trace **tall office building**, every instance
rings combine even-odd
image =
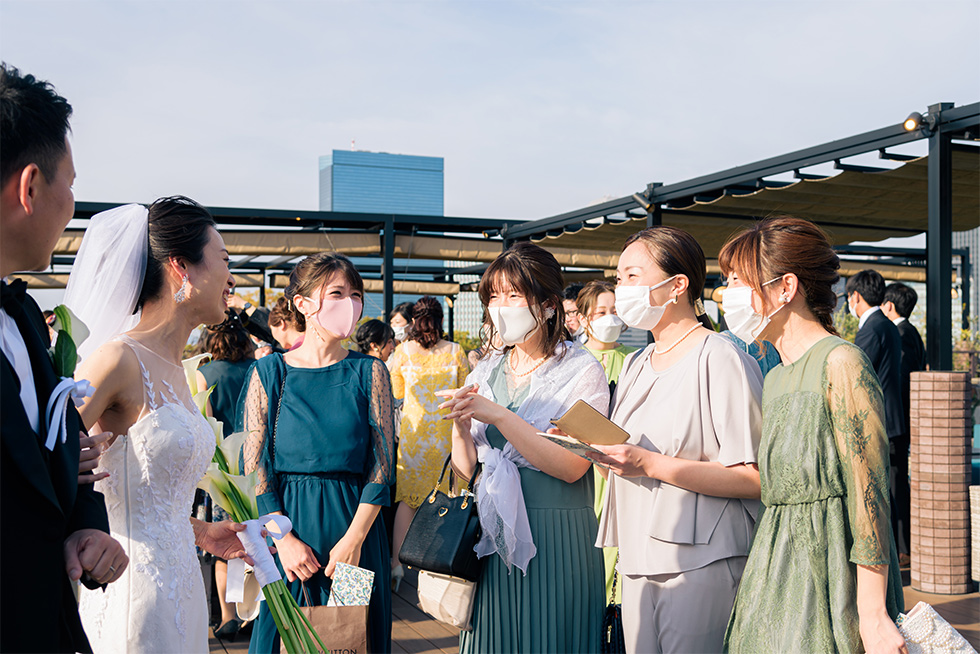
[[[333,150],[331,154],[319,158],[319,205],[321,211],[412,214],[417,215],[444,215],[444,158],[359,151]]]
[[[331,154],[319,158],[319,203],[321,211],[390,213],[444,216],[444,158],[359,151],[333,150]],[[455,329],[477,334],[482,318],[482,309],[477,293],[465,292],[458,295],[455,305]],[[365,299],[365,315],[381,316],[383,309],[382,295],[370,292]],[[418,296],[395,293],[394,304],[417,300]],[[443,262],[448,266],[465,267],[474,262]],[[444,315],[448,315],[448,306],[443,301]],[[479,280],[474,276],[471,281]]]

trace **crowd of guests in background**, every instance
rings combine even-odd
[[[441,302],[429,296],[397,307],[386,320],[364,320],[364,283],[351,259],[331,251],[308,256],[293,268],[283,295],[270,310],[235,297],[224,244],[207,209],[184,197],[123,208],[150,236],[136,236],[134,305],[111,307],[93,293],[70,301],[97,300],[138,325],[106,332],[102,347],[83,358],[81,372],[98,387],[79,409],[66,408],[71,430],[111,430],[101,438],[124,443],[103,453],[102,475],[76,478],[80,449],[73,442],[53,445],[62,502],[77,526],[59,525],[72,562],[65,570],[60,539],[39,539],[41,553],[16,553],[41,575],[48,598],[61,596],[54,633],[31,643],[6,612],[15,606],[9,580],[4,583],[3,649],[88,650],[68,583],[86,574],[108,591],[80,591],[85,632],[104,648],[145,649],[149,637],[188,650],[206,648],[206,628],[201,629],[203,588],[194,574],[178,575],[179,590],[153,585],[154,565],[195,572],[194,543],[224,559],[241,556],[234,527],[216,512],[210,524],[176,515],[184,538],[123,547],[133,517],[117,478],[129,460],[174,475],[174,487],[191,488],[213,453],[213,437],[194,409],[177,358],[194,324],[208,323],[199,346],[213,356],[197,373],[200,385],[214,388],[206,409],[230,431],[246,431],[241,471],[256,474],[258,511],[289,516],[294,529],[277,542],[276,561],[296,599],[324,605],[337,563],[355,564],[375,572],[368,621],[372,651],[391,651],[392,592],[405,574],[397,556],[413,513],[433,487],[447,458],[461,481],[474,480],[482,534],[476,549],[483,561],[469,630],[460,633],[460,652],[591,652],[599,648],[605,604],[619,601],[628,652],[904,651],[894,620],[903,604],[896,533],[908,548],[909,376],[924,366],[923,344],[908,320],[916,301],[915,291],[865,270],[846,282],[847,305],[860,321],[854,345],[839,337],[833,323],[840,263],[825,233],[807,220],[786,216],[769,218],[730,238],[718,256],[727,284],[722,300],[727,331],[717,334],[702,305],[707,263],[699,242],[679,228],[645,228],[625,241],[613,282],[598,280],[568,288],[555,256],[528,241],[515,243],[489,264],[477,287],[484,310],[479,351],[467,352],[445,337]],[[42,350],[43,316],[4,282],[4,394],[4,440],[32,433],[30,393],[20,393],[25,364],[42,384],[54,379],[46,357],[25,360],[20,350]],[[626,430],[629,440],[582,457],[540,436],[579,401]],[[5,274],[39,264],[6,247],[10,237],[26,241],[24,188],[43,194],[29,164],[8,165],[8,134],[24,127],[4,122],[4,246]],[[252,629],[249,652],[280,651],[276,625],[264,602]],[[4,449],[3,511],[27,525],[37,518],[12,501],[17,470]],[[54,130],[60,166],[71,164],[65,114]],[[179,433],[171,453],[125,445]],[[242,625],[224,602],[216,634],[231,637]],[[626,327],[648,333],[648,346],[638,350],[618,343]],[[173,491],[146,475],[129,480],[137,494]],[[80,529],[105,560],[90,561],[72,529]],[[54,235],[72,215],[63,210],[46,228]],[[2,574],[13,574],[15,559],[5,544]],[[114,498],[108,515],[91,483]],[[138,596],[123,575],[146,577]]]

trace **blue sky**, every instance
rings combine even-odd
[[[0,58],[51,82],[74,105],[73,144],[79,176],[75,188],[77,200],[147,203],[160,196],[182,192],[208,205],[317,209],[317,158],[333,149],[358,149],[445,157],[446,214],[537,219],[640,190],[650,181],[673,182],[895,123],[937,101],[968,103],[979,100],[980,3],[936,1],[762,2],[530,2],[476,1],[321,2],[153,1],[127,2],[4,0],[0,4]]]

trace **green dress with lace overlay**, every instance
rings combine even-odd
[[[737,595],[726,637],[726,650],[733,653],[784,652],[863,652],[857,612],[857,566],[889,565],[886,607],[893,620],[903,607],[902,586],[890,520],[888,485],[888,444],[883,422],[882,391],[866,355],[857,347],[831,335],[816,343],[794,363],[773,368],[765,379],[763,397],[763,429],[759,452],[762,500],[766,510],[759,523]]]

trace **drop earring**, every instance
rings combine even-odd
[[[174,295],[174,300],[176,304],[179,304],[186,300],[186,295],[188,283],[188,276],[183,274],[182,281],[182,285]]]

